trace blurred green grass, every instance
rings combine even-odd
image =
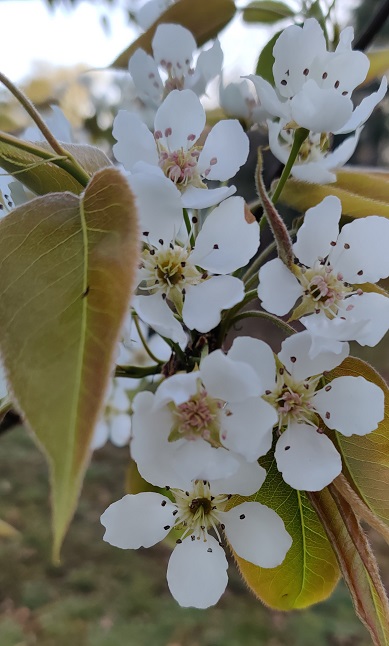
[[[23,428],[10,430],[0,440],[0,517],[18,529],[20,534],[17,538],[0,540],[0,646],[296,646],[369,646],[371,642],[368,634],[356,618],[346,589],[341,583],[330,600],[305,611],[285,614],[268,610],[249,592],[232,564],[229,569],[230,582],[226,593],[216,607],[204,611],[180,608],[169,595],[165,575],[169,551],[164,545],[135,552],[115,549],[102,541],[103,529],[99,522],[99,516],[109,503],[122,496],[128,457],[128,451],[107,447],[96,453],[87,474],[79,506],[63,548],[61,567],[54,567],[50,561],[50,515],[47,471],[44,460]],[[382,560],[388,555],[379,543]]]

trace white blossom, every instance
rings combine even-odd
[[[174,527],[183,531],[170,557],[167,572],[167,582],[173,596],[182,607],[206,608],[217,603],[227,584],[227,563],[218,527],[224,532],[228,541],[237,555],[261,567],[272,568],[282,563],[292,542],[282,520],[274,510],[255,502],[245,502],[226,511],[227,505],[232,493],[237,493],[227,480],[214,483],[196,480],[188,490],[171,489],[172,499],[160,494],[149,492],[126,496],[110,505],[100,519],[106,529],[104,540],[117,547],[124,549],[137,549],[142,546],[149,547],[162,540]],[[209,534],[209,530],[214,530],[216,538]]]
[[[207,217],[193,244],[193,236],[188,233],[186,242],[182,243],[175,236],[181,225],[182,217],[179,202],[164,183],[158,186],[159,177],[155,182],[149,182],[146,173],[132,176],[131,184],[138,199],[138,206],[145,244],[141,257],[140,282],[139,290],[149,295],[135,297],[133,305],[139,316],[161,335],[172,339],[181,345],[186,345],[186,336],[180,324],[174,316],[173,310],[180,316],[187,327],[205,333],[216,327],[220,321],[222,311],[233,306],[244,298],[244,283],[230,274],[239,268],[245,266],[257,251],[259,244],[259,227],[257,221],[247,222],[243,197],[230,197],[212,211]],[[193,216],[192,225],[197,225],[197,217]],[[157,202],[160,208],[155,208]]]
[[[206,123],[205,111],[195,93],[190,90],[173,90],[164,101],[156,113],[153,135],[136,114],[120,110],[114,121],[113,135],[117,142],[113,148],[114,155],[128,172],[145,171],[154,176],[159,175],[173,184],[181,198],[183,207],[200,209],[215,205],[237,191],[233,185],[208,190],[205,180],[216,180],[224,182],[234,176],[247,159],[249,148],[248,138],[237,120],[227,120],[218,122],[209,133],[203,146],[198,141]]]
[[[299,262],[293,268],[293,273],[277,258],[264,265],[259,272],[258,294],[265,310],[281,316],[285,315],[294,307],[297,300],[301,298],[301,303],[293,312],[293,319],[300,318],[312,337],[311,355],[329,347],[340,348],[341,341],[356,340],[362,345],[375,346],[389,329],[389,300],[384,294],[366,291],[361,287],[365,283],[374,283],[389,275],[389,257],[387,250],[389,239],[389,220],[375,215],[359,218],[343,226],[339,234],[339,223],[341,215],[341,203],[337,197],[327,196],[321,203],[307,211],[304,222],[297,235],[294,252]]]
[[[270,449],[272,441],[272,429],[277,420],[277,416],[272,406],[257,395],[265,391],[257,374],[247,361],[234,359],[217,349],[202,360],[199,369],[189,373],[178,373],[164,380],[155,393],[143,392],[136,396],[133,403],[133,434],[131,452],[141,474],[147,480],[158,486],[164,486],[166,482],[185,489],[194,478],[213,479],[231,476],[244,464],[247,471],[255,479],[263,477],[263,469],[255,462]]]
[[[340,365],[349,352],[349,345],[343,342],[340,354],[329,351],[320,353],[312,359],[309,354],[311,340],[308,331],[292,335],[283,342],[281,350],[276,360],[271,349],[265,342],[248,337],[240,337],[235,340],[229,354],[235,360],[245,361],[255,370],[262,385],[262,398],[274,407],[277,414],[276,434],[280,436],[276,444],[275,459],[285,481],[291,486],[297,489],[313,491],[320,490],[327,485],[342,471],[341,457],[332,442],[323,431],[325,426],[346,436],[367,434],[375,430],[384,416],[384,393],[378,386],[362,377],[342,376],[329,381],[324,374]],[[273,433],[259,417],[257,426],[265,435]]]
[[[160,24],[157,28],[152,41],[153,57],[141,49],[136,50],[129,62],[129,69],[135,85],[142,99],[156,107],[160,105],[163,99],[173,90],[191,89],[199,96],[205,93],[208,83],[220,73],[223,60],[223,54],[218,40],[215,41],[211,48],[200,53],[194,68],[192,64],[193,55],[197,47],[196,42],[190,31],[178,24]],[[160,70],[165,74],[161,75]]]
[[[144,3],[142,7],[136,11],[135,17],[138,24],[143,30],[147,30],[159,17],[163,13],[172,5],[173,5],[175,0],[150,0]]]
[[[96,426],[91,444],[91,450],[95,450],[100,448],[105,445],[108,440],[118,447],[128,444],[131,433],[131,418],[129,414],[130,403],[124,379],[120,379],[116,378],[111,380],[107,396],[105,408],[104,412]]]

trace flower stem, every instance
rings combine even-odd
[[[158,364],[162,365],[164,362],[160,360],[154,355],[149,347],[147,342],[144,336],[139,323],[139,319],[135,311],[132,315],[133,320],[142,344],[146,352],[153,361]]]
[[[247,318],[261,318],[269,321],[276,325],[280,328],[288,335],[295,334],[296,330],[286,322],[278,318],[278,317],[267,312],[255,310],[248,310],[233,317],[230,321],[231,326],[238,322],[240,320]]]
[[[286,182],[289,177],[291,171],[300,149],[303,143],[309,134],[309,130],[302,128],[298,128],[295,132],[295,134],[291,151],[289,157],[278,182],[272,198],[273,205],[277,202],[280,196],[284,186]]]

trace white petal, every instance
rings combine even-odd
[[[140,161],[144,161],[152,165],[158,165],[158,155],[154,138],[152,134],[146,125],[135,113],[131,113],[124,110],[120,110],[114,120],[112,133],[117,142],[113,147],[113,152],[117,161],[121,162],[126,170],[131,170],[136,162]]]
[[[319,353],[327,351],[337,353],[343,352],[343,341],[357,340],[360,334],[364,332],[365,327],[369,323],[369,319],[361,320],[356,320],[352,319],[348,320],[342,319],[338,317],[331,320],[323,313],[322,312],[300,318],[301,322],[310,333],[312,340],[312,344],[309,353],[311,358],[316,357]]]
[[[276,86],[281,95],[288,97],[295,95],[301,88],[306,81],[304,70],[311,67],[311,63],[316,57],[320,57],[326,53],[326,44],[324,34],[317,20],[313,19],[307,19],[302,27],[293,25],[285,29],[277,40],[273,49],[273,55],[275,59],[273,67],[273,72]]]
[[[226,569],[228,565],[223,548],[218,543],[212,536],[208,536],[207,541],[199,540],[192,540],[189,536],[176,546],[170,558],[167,571],[167,581],[171,593],[178,603],[183,607],[207,608],[217,603],[226,588],[228,580]]]
[[[187,343],[187,337],[180,323],[175,318],[172,312],[164,300],[158,295],[153,296],[136,296],[133,298],[132,305],[141,319],[151,327],[159,334],[163,337],[169,338],[180,345],[183,349]]]
[[[389,221],[386,217],[373,216],[357,219],[343,227],[339,236],[336,247],[332,250],[330,261],[334,268],[342,274],[345,281],[354,284],[369,282],[375,283],[382,278],[386,278],[389,274],[389,256],[388,252],[389,234]]]
[[[155,131],[160,131],[167,147],[172,151],[182,148],[186,150],[192,146],[199,137],[204,128],[206,119],[204,110],[197,96],[190,90],[173,90],[164,101],[156,113],[155,122]]]
[[[210,206],[214,206],[218,204],[235,193],[236,193],[236,186],[221,186],[218,188],[196,188],[196,186],[189,186],[182,194],[182,206],[187,209],[206,209]]]
[[[221,312],[240,302],[244,297],[244,285],[242,281],[232,276],[214,276],[197,285],[187,287],[186,292],[182,315],[185,323],[189,329],[205,333],[210,331],[218,325],[221,319]]]
[[[173,401],[177,406],[189,400],[197,392],[198,382],[201,381],[201,376],[199,371],[195,371],[191,373],[178,373],[162,381],[155,394],[153,409],[155,410],[163,406],[167,403]]]
[[[205,175],[207,179],[225,181],[235,176],[241,166],[246,162],[249,152],[249,140],[238,120],[224,120],[218,122],[212,129],[208,135],[198,161],[198,168],[200,173]]]
[[[349,118],[352,112],[353,106],[349,96],[343,96],[334,89],[323,89],[318,86],[316,82],[312,80],[308,80],[300,91],[292,98],[290,102],[292,117],[300,126],[317,133],[326,132],[333,132],[343,126]]]
[[[145,492],[135,495],[126,495],[120,500],[110,505],[100,518],[101,522],[106,529],[103,539],[112,545],[124,549],[137,549],[141,547],[149,547],[162,540],[168,533],[170,528],[174,523],[173,511],[177,508],[168,498],[157,493],[151,492]]]
[[[384,417],[384,394],[381,388],[362,377],[343,376],[336,378],[325,388],[314,394],[313,404],[327,426],[331,429],[336,430],[347,436],[356,435],[365,435],[377,428],[378,424]]]
[[[350,159],[354,152],[359,141],[360,135],[363,129],[362,126],[356,130],[354,134],[347,138],[336,148],[325,156],[322,163],[326,168],[335,169],[342,166]]]
[[[184,208],[197,209],[201,209],[216,205],[232,195],[236,192],[236,186],[226,186],[210,189],[198,188],[193,186],[189,186],[182,194],[182,204]]]
[[[329,484],[333,479],[339,475],[342,469],[342,464],[340,456],[333,444],[326,435],[318,433],[315,428],[306,424],[293,424],[282,434],[276,445],[275,456],[278,468],[282,474],[284,481],[292,487],[299,490],[318,491]]]
[[[300,284],[293,274],[278,257],[265,264],[259,271],[259,278],[258,295],[262,302],[262,307],[269,312],[282,316],[289,312],[299,297],[303,294],[303,290]]]
[[[217,38],[210,48],[201,52],[197,60],[195,71],[192,77],[187,77],[190,83],[189,87],[199,96],[204,93],[209,82],[214,78],[221,73],[223,61],[223,52],[219,41]]]
[[[292,544],[292,538],[286,530],[283,521],[275,511],[257,502],[245,502],[222,514],[222,518],[226,535],[231,546],[238,556],[258,566],[266,568],[273,568],[281,564]]]
[[[359,344],[374,347],[383,337],[389,329],[389,298],[382,294],[371,292],[365,292],[361,295],[356,295],[349,298],[346,302],[354,307],[351,311],[346,313],[346,317],[345,326],[352,326],[355,320],[357,328],[353,335],[350,335],[350,339],[356,340]]]
[[[127,414],[119,414],[115,415],[111,422],[110,431],[110,439],[112,443],[116,446],[121,447],[126,445],[129,441],[131,433],[131,417]]]
[[[259,245],[259,226],[257,222],[248,223],[245,217],[244,200],[240,197],[230,197],[208,215],[196,240],[195,248],[190,257],[191,262],[211,272],[222,274],[230,273],[246,265],[256,252]]]
[[[97,450],[101,448],[105,445],[108,440],[109,436],[109,427],[107,422],[105,419],[101,419],[96,425],[93,436],[91,441],[90,448],[92,451]]]
[[[183,441],[176,452],[175,470],[180,477],[182,482],[181,488],[184,490],[191,489],[193,480],[206,480],[210,481],[216,479],[218,483],[220,478],[227,478],[231,476],[239,469],[239,456],[234,455],[229,451],[223,448],[217,448],[213,447],[207,442],[201,438],[194,441]]]
[[[150,99],[156,106],[160,104],[163,92],[163,84],[156,64],[153,58],[142,49],[137,49],[129,61],[128,67],[134,83],[141,97]]]
[[[152,175],[145,173],[140,173],[136,172],[128,177],[129,183],[136,197],[141,230],[142,234],[147,234],[145,238],[153,244],[157,244],[160,239],[169,242],[174,239],[175,235],[180,228],[183,220],[182,212],[181,197],[180,192],[173,183],[165,177]]]
[[[139,9],[136,13],[136,21],[142,29],[147,30],[168,7],[171,3],[171,0],[150,0]]]
[[[336,182],[336,174],[330,171],[319,161],[316,162],[311,162],[296,164],[293,167],[291,173],[296,179],[314,184],[326,184]]]
[[[237,361],[246,363],[252,367],[257,374],[261,382],[263,390],[257,394],[262,394],[267,389],[273,389],[276,375],[276,366],[273,352],[269,345],[263,341],[250,337],[241,336],[234,339],[233,343],[228,353],[229,358]]]
[[[235,459],[239,460],[240,465],[233,475],[225,478],[211,481],[211,491],[213,495],[224,494],[235,494],[243,496],[249,496],[257,492],[262,485],[266,477],[266,470],[262,467],[256,461],[249,463],[238,455]]]
[[[318,258],[325,258],[331,249],[331,242],[336,241],[339,233],[339,224],[342,206],[340,200],[334,196],[327,196],[317,205],[311,208],[306,212],[303,224],[298,232],[296,242],[293,247],[294,253],[301,263],[308,267],[312,267]]]
[[[272,441],[272,429],[278,419],[275,409],[267,402],[260,397],[252,397],[242,402],[229,404],[227,406],[227,413],[224,417],[222,424],[222,428],[221,441],[225,447],[243,456],[247,461],[251,462],[266,454],[271,447]]]
[[[313,358],[309,355],[312,342],[312,338],[308,331],[304,331],[293,335],[283,341],[280,352],[278,356],[280,360],[292,376],[297,380],[301,381],[309,377],[319,375],[326,371],[330,371],[342,363],[349,353],[349,347],[348,343],[344,343],[341,353],[337,353],[328,351],[319,353]]]
[[[168,67],[173,75],[179,78],[188,72],[193,54],[197,47],[195,39],[189,30],[178,24],[164,24],[158,25],[152,41],[152,47],[154,56],[157,63],[163,67]]]
[[[272,152],[281,162],[285,164],[289,157],[290,151],[289,147],[281,144],[279,139],[281,132],[285,126],[285,121],[275,121],[267,120],[269,141],[269,145]]]
[[[288,120],[290,120],[290,114],[289,105],[281,102],[271,84],[260,76],[253,75],[249,75],[244,78],[251,80],[254,84],[261,107],[265,109],[270,115]]]
[[[250,397],[255,397],[261,389],[262,385],[260,379],[253,369],[247,364],[234,361],[220,350],[215,350],[204,358],[201,363],[200,368],[201,377],[207,391],[212,397],[225,401],[236,402],[244,401]]]
[[[334,134],[344,134],[355,130],[365,123],[372,113],[377,104],[383,99],[387,91],[387,78],[383,76],[379,89],[363,99],[353,112],[350,118],[342,127],[337,130]]]
[[[220,105],[227,116],[233,116],[244,119],[248,119],[250,115],[250,111],[248,103],[248,99],[254,99],[248,87],[247,81],[243,80],[239,82],[234,82],[224,85],[222,78],[219,87],[219,99]]]

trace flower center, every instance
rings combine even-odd
[[[206,541],[207,532],[210,528],[214,529],[220,542],[220,537],[216,526],[220,524],[219,513],[223,511],[226,503],[232,496],[221,494],[214,496],[211,494],[210,485],[208,481],[196,480],[194,484],[192,492],[173,489],[172,492],[175,498],[178,511],[176,525],[181,525],[185,530],[180,542],[187,534],[191,534],[192,540],[201,538]]]
[[[310,132],[308,136],[303,143],[298,153],[297,162],[302,163],[320,161],[328,153],[330,145],[330,135],[326,133],[316,133]],[[290,151],[292,148],[295,132],[289,123],[287,128],[281,131],[281,137],[287,145]],[[297,127],[297,123],[293,125]]]
[[[353,287],[343,281],[343,276],[339,273],[335,274],[331,265],[326,261],[319,259],[312,268],[307,268],[301,267],[297,276],[304,290],[303,301],[301,307],[304,314],[323,311],[329,318],[333,318],[337,316],[342,303],[346,297],[359,292],[353,290]],[[351,305],[345,308],[347,310],[352,308]]]
[[[159,158],[159,165],[166,177],[173,181],[180,190],[186,188],[189,184],[198,188],[207,188],[201,178],[198,168],[198,160],[202,147],[195,145],[191,145],[196,138],[195,135],[188,135],[188,149],[181,148],[177,150],[172,151],[161,142],[163,135],[161,131],[155,131],[154,136],[157,147]],[[167,141],[173,130],[168,127],[165,131],[165,137]]]
[[[169,437],[169,441],[173,441],[184,438],[192,441],[201,438],[207,441],[212,445],[216,447],[220,447],[220,423],[219,414],[223,404],[220,400],[216,400],[208,396],[207,391],[200,386],[198,392],[187,401],[177,406],[173,405],[173,426]]]
[[[279,417],[279,428],[280,430],[291,422],[303,422],[312,423],[316,416],[313,410],[313,406],[311,402],[312,397],[316,389],[318,381],[321,377],[314,377],[298,382],[289,373],[284,366],[281,366],[277,372],[276,385],[273,391],[267,391],[263,398],[271,404],[276,410]]]

